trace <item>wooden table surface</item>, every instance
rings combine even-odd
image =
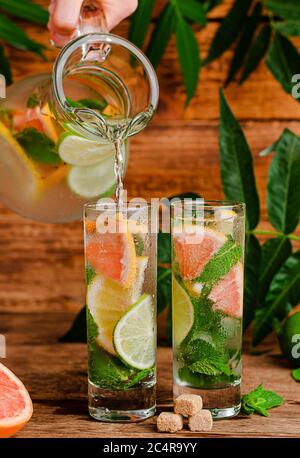
[[[87,356],[85,344],[58,343],[58,339],[68,327],[74,315],[65,313],[31,314],[3,314],[0,325],[0,332],[7,337],[8,351],[6,364],[20,376],[30,392],[34,406],[33,416],[27,427],[18,433],[17,437],[27,438],[38,437],[104,437],[108,438],[119,437],[170,437],[156,431],[156,416],[138,424],[111,424],[98,422],[90,418],[87,411]],[[256,415],[250,416],[240,415],[232,419],[215,422],[212,432],[208,434],[192,433],[185,429],[171,437],[299,437],[300,431],[300,387],[290,376],[290,371],[286,364],[278,355],[278,350],[270,340],[265,342],[262,349],[268,352],[258,356],[244,354],[243,392],[248,392],[262,382],[266,388],[274,390],[284,397],[285,401],[284,405],[271,411],[269,419]],[[159,347],[158,356],[158,376],[157,411],[170,410],[172,406],[172,397],[171,348]]]

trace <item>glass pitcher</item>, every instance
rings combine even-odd
[[[83,205],[104,196],[112,196],[116,188],[116,170],[115,151],[117,146],[119,156],[118,167],[125,168],[128,157],[127,138],[142,130],[152,117],[158,101],[158,85],[155,73],[150,63],[140,50],[123,38],[107,33],[89,33],[75,39],[62,49],[55,63],[52,76],[48,74],[39,74],[26,77],[8,88],[7,97],[0,105],[0,200],[11,209],[26,217],[45,222],[67,222],[81,218]]]

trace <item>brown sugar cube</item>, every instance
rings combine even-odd
[[[183,427],[183,418],[181,415],[170,412],[161,412],[157,419],[157,428],[159,432],[166,432],[173,433],[178,431],[182,429]]]
[[[174,404],[174,409],[175,413],[181,414],[184,416],[189,416],[194,415],[199,412],[202,408],[203,404],[201,396],[193,394],[182,394],[175,399]]]
[[[205,431],[209,431],[212,429],[213,423],[212,416],[210,411],[205,409],[198,412],[198,413],[194,415],[189,417],[188,421],[189,429],[192,431],[196,432]]]

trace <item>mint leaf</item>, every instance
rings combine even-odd
[[[228,274],[232,267],[241,259],[242,255],[242,248],[240,245],[236,245],[231,235],[222,246],[213,256],[208,262],[205,266],[204,269],[199,277],[194,280],[198,282],[204,283],[204,289],[203,291],[206,295],[216,283],[227,274]]]
[[[30,108],[34,108],[39,105],[39,98],[38,94],[33,94],[35,93],[31,94],[27,101],[27,107]]]
[[[249,393],[242,397],[242,410],[247,414],[257,413],[263,416],[269,416],[268,410],[283,404],[284,399],[276,393],[270,390],[265,390],[262,385],[260,385]]]
[[[70,106],[74,108],[83,108],[81,109],[87,108],[97,110],[99,110],[101,113],[108,105],[105,99],[81,99],[77,101],[75,101],[69,98],[65,98]]]
[[[293,379],[298,382],[300,382],[300,368],[297,368],[293,370],[291,374],[292,374]]]
[[[87,326],[88,342],[90,342],[90,343],[94,341],[98,335],[99,331],[98,332],[98,327],[94,320],[94,319],[87,305],[86,308],[86,314]]]
[[[223,373],[228,376],[231,375],[231,370],[228,364],[224,363],[224,361],[220,358],[215,357],[212,361],[206,358],[197,361],[189,366],[188,365],[188,369],[192,372],[196,372],[208,375],[214,376],[219,375]]]
[[[88,286],[91,282],[92,281],[96,274],[96,273],[93,267],[89,264],[86,265],[85,274],[86,286]]]
[[[54,142],[47,136],[43,133],[34,128],[27,128],[15,135],[16,139],[23,148],[29,157],[33,160],[40,163],[50,165],[58,165],[62,162],[56,151],[56,146]]]

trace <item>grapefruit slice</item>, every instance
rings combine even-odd
[[[18,431],[25,426],[32,416],[33,408],[31,399],[28,392],[22,382],[6,367],[0,363],[0,438],[7,438],[13,436]]]
[[[213,309],[220,311],[230,316],[235,318],[239,318],[242,316],[243,302],[243,268],[241,263],[238,263],[236,266],[232,267],[228,274],[223,277],[212,289],[208,297],[214,302]]]
[[[148,261],[148,257],[136,257],[136,277],[133,285],[129,288],[124,288],[117,282],[99,275],[96,276],[88,287],[87,292],[87,305],[92,315],[94,320],[98,327],[98,335],[96,339],[97,343],[110,353],[115,355],[115,350],[113,344],[113,332],[116,324],[127,311],[137,300],[141,296],[144,280],[144,275]]]
[[[86,250],[86,256],[87,260],[95,270],[98,273],[119,283],[125,288],[129,288],[132,284],[135,278],[136,272],[136,257],[134,240],[132,234],[128,231],[127,222],[120,215],[119,220],[122,225],[122,230],[116,233],[105,231],[105,222],[97,222],[97,232],[93,238],[87,243]]]
[[[191,226],[189,227],[185,227],[183,232],[177,233],[179,234],[174,233],[174,246],[176,257],[181,275],[184,280],[192,280],[200,275],[204,267],[218,249],[223,245],[226,240],[225,235],[213,229],[196,226]]]

